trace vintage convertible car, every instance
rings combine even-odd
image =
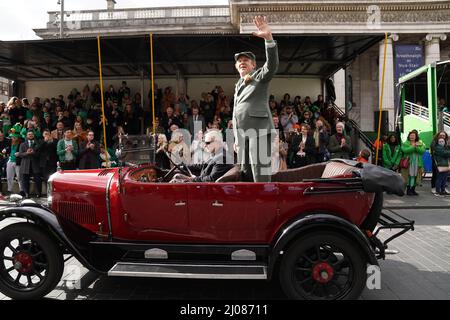
[[[64,254],[74,255],[87,269],[111,276],[223,279],[278,279],[288,298],[297,299],[355,299],[361,294],[366,282],[368,265],[377,265],[377,259],[383,258],[388,242],[382,243],[376,236],[380,228],[401,228],[400,234],[413,228],[413,221],[399,221],[382,213],[383,192],[387,191],[403,195],[403,182],[397,174],[375,166],[342,161],[332,161],[276,173],[270,183],[255,183],[241,182],[241,174],[236,166],[214,183],[167,183],[177,170],[164,171],[149,165],[143,165],[93,170],[59,171],[52,176],[48,184],[48,207],[26,201],[0,211],[0,219],[23,218],[23,222],[13,223],[0,230],[0,291],[10,297],[17,299],[32,299],[46,296],[58,283],[64,270]]]

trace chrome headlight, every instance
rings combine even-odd
[[[56,173],[53,173],[49,178],[47,182],[47,206],[50,207],[52,206],[52,192],[53,180]]]

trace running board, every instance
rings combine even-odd
[[[267,267],[264,265],[226,265],[204,264],[172,264],[150,263],[140,263],[118,262],[108,271],[108,276],[143,277],[166,278],[180,278],[203,279],[267,279]]]

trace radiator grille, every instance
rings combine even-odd
[[[56,204],[56,210],[58,214],[67,219],[80,224],[96,224],[95,213],[95,207],[90,204],[80,202],[66,201],[57,201]]]

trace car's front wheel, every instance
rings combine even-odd
[[[55,288],[61,278],[64,267],[63,255],[56,242],[41,230],[38,226],[28,223],[18,223],[7,226],[0,231],[0,291],[7,296],[14,299],[35,299],[43,297]]]
[[[360,249],[351,240],[339,233],[328,231],[320,231],[304,235],[293,243],[285,252],[280,267],[280,283],[287,296],[292,299],[303,299],[314,300],[357,299],[364,288],[367,276],[366,271],[366,260]]]

